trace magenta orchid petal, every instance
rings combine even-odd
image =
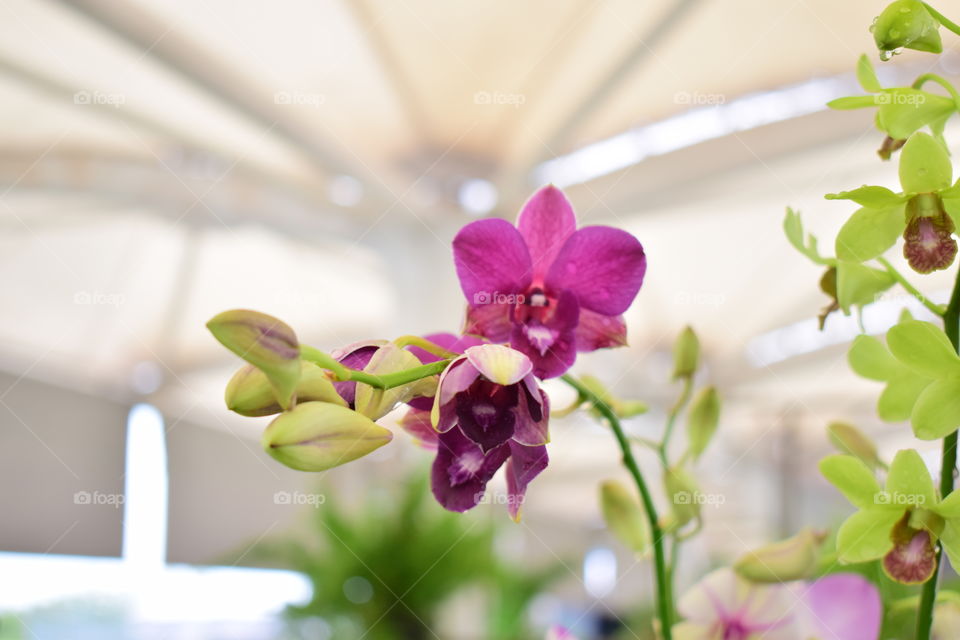
[[[499,219],[486,219],[467,224],[455,237],[453,243],[454,260],[462,290],[471,306],[487,304],[500,296],[521,294],[529,287],[532,275],[531,260],[528,248],[519,231],[507,221]]]
[[[510,515],[515,521],[519,521],[528,484],[541,472],[548,466],[548,454],[545,446],[526,446],[510,441],[509,448],[511,453],[506,468],[506,477],[508,497],[508,508]]]
[[[490,302],[486,304],[468,305],[464,330],[464,334],[472,334],[485,337],[492,342],[500,343],[509,341],[512,329],[511,312],[513,305]]]
[[[485,454],[480,447],[471,441],[458,429],[452,429],[439,436],[437,454],[432,467],[431,485],[434,496],[443,507],[451,511],[464,512],[479,503],[485,491],[486,485],[510,454],[510,449],[506,444]]]
[[[533,279],[542,283],[546,274],[566,240],[576,229],[576,217],[570,204],[562,191],[552,185],[548,185],[535,193],[524,205],[517,219],[517,227],[526,242],[533,265]]]
[[[604,226],[583,227],[568,238],[547,274],[546,285],[548,290],[570,290],[576,294],[581,307],[609,316],[619,315],[627,310],[641,287],[646,269],[646,258],[640,242],[630,234],[622,230]]]
[[[578,324],[575,331],[576,348],[578,352],[590,352],[598,349],[623,346],[627,345],[626,336],[626,324],[622,315],[612,316],[603,315],[581,307]]]
[[[438,445],[438,434],[431,422],[430,413],[429,409],[425,410],[414,408],[410,408],[399,422],[400,426],[410,435],[412,436],[417,444],[423,448],[429,450],[436,450]]]
[[[513,436],[514,441],[524,446],[539,446],[549,443],[549,432],[548,428],[549,416],[549,401],[547,395],[535,387],[532,391],[525,384],[519,398],[520,410]]]
[[[334,351],[330,354],[346,367],[356,370],[363,370],[370,361],[378,349],[385,344],[385,340],[355,343]],[[334,382],[334,387],[350,408],[354,408],[356,393],[356,382],[348,381],[346,382]]]
[[[456,423],[455,405],[451,402],[457,394],[469,388],[472,383],[480,377],[480,372],[463,356],[453,361],[444,371],[439,378],[437,393],[431,409],[431,421],[438,432],[445,432],[452,428]]]
[[[808,637],[839,638],[846,640],[875,640],[879,637],[882,620],[882,604],[878,590],[873,584],[861,576],[854,574],[834,574],[815,581],[806,591],[805,598],[810,615]]]

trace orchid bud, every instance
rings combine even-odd
[[[376,420],[390,412],[395,407],[416,397],[428,397],[436,394],[437,376],[429,376],[404,385],[384,390],[362,383],[356,383],[355,407],[358,412],[372,419]],[[365,373],[380,375],[394,373],[421,366],[421,362],[413,353],[394,344],[387,344],[378,348],[364,368]]]
[[[671,467],[664,472],[664,486],[671,503],[672,526],[679,528],[700,517],[701,505],[704,498],[691,474],[681,467]]]
[[[958,246],[953,236],[955,226],[952,219],[944,209],[942,200],[937,193],[922,193],[911,198],[905,206],[907,225],[903,235],[905,242],[903,252],[905,257],[912,268],[919,273],[924,274],[945,269],[951,266],[957,254]]]
[[[247,310],[231,310],[216,315],[206,325],[217,340],[240,357],[263,372],[269,381],[279,405],[285,409],[290,406],[301,371],[298,340],[292,328],[277,318],[259,312]]]
[[[323,471],[363,457],[392,440],[392,433],[361,414],[342,406],[325,402],[306,402],[298,405],[290,411],[282,414],[272,421],[263,434],[261,442],[265,450],[274,458],[288,467],[303,471]]]
[[[622,543],[633,551],[639,553],[644,551],[649,544],[649,538],[642,510],[638,502],[622,483],[610,480],[601,484],[601,508],[604,519],[611,533]]]
[[[282,411],[267,377],[262,371],[251,365],[246,365],[235,373],[227,385],[225,393],[225,401],[228,409],[244,416],[253,417],[272,415]],[[347,404],[339,394],[324,370],[309,362],[301,361],[301,372],[295,391],[296,402],[323,401],[345,406]]]
[[[925,52],[942,53],[942,44],[939,31],[940,23],[926,8],[923,2],[916,0],[897,0],[889,5],[876,19],[871,27],[876,45],[881,53],[881,59],[886,60],[903,48],[907,48]]]
[[[717,429],[719,423],[720,409],[720,398],[715,388],[711,386],[701,390],[693,400],[688,417],[687,432],[689,443],[689,451],[695,461],[705,450]]]
[[[813,573],[817,565],[820,548],[825,538],[825,533],[815,531],[810,528],[805,528],[792,537],[749,552],[738,559],[734,565],[734,570],[742,577],[753,582],[768,583],[779,583],[808,578]]]
[[[691,327],[686,326],[676,339],[674,346],[674,370],[672,376],[673,379],[687,378],[694,376],[699,365],[700,346],[699,341],[697,336]]]
[[[843,453],[853,455],[865,463],[869,468],[874,469],[881,465],[876,446],[871,439],[853,425],[841,422],[833,422],[828,425],[828,437],[832,444]]]
[[[888,135],[884,139],[880,148],[877,152],[882,160],[889,160],[896,151],[903,147],[906,142],[906,138],[900,138],[896,139]]]

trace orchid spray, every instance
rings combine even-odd
[[[851,425],[831,425],[830,436],[843,452],[823,459],[819,469],[858,510],[842,524],[837,537],[838,560],[847,564],[877,562],[893,581],[921,586],[920,598],[895,605],[916,609],[916,639],[929,640],[933,628],[939,574],[946,556],[956,570],[960,565],[960,493],[954,492],[957,457],[957,431],[960,419],[960,273],[945,306],[925,295],[887,256],[896,249],[909,269],[921,275],[952,268],[957,254],[956,228],[960,209],[960,182],[953,183],[953,167],[944,136],[946,122],[960,110],[960,95],[952,84],[934,73],[923,73],[908,87],[882,87],[868,56],[860,57],[856,75],[866,94],[836,99],[828,105],[836,109],[876,108],[875,123],[884,137],[878,153],[886,162],[898,155],[900,191],[881,186],[865,186],[825,197],[832,200],[850,200],[858,206],[836,235],[834,256],[821,256],[815,237],[804,232],[798,213],[788,209],[783,229],[794,247],[825,270],[819,286],[832,300],[821,316],[821,326],[830,313],[859,311],[897,284],[921,304],[927,317],[916,320],[906,309],[882,339],[866,334],[856,337],[847,355],[851,367],[858,375],[885,384],[876,408],[881,420],[909,423],[917,439],[943,442],[936,484],[921,457],[914,449],[900,450],[890,462],[879,459],[875,446]],[[960,28],[928,4],[915,0],[896,0],[876,18],[871,28],[882,62],[906,48],[936,54],[942,52],[941,27],[960,36]]]

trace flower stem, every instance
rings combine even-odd
[[[936,601],[940,568],[943,558],[942,544],[938,542],[936,552],[937,561],[933,576],[923,585],[917,619],[917,640],[929,640],[933,621],[933,609]],[[954,473],[957,462],[957,432],[955,431],[943,439],[940,476],[940,490],[941,498],[946,498],[954,489]],[[960,271],[958,271],[949,303],[943,315],[945,332],[956,351],[960,352]]]
[[[632,476],[640,494],[645,512],[649,523],[654,551],[658,614],[661,626],[660,635],[664,640],[672,640],[672,603],[669,599],[671,590],[669,589],[663,541],[664,536],[659,524],[658,515],[652,497],[634,456],[628,439],[623,430],[619,420],[613,410],[588,388],[570,375],[563,375],[562,379],[598,410],[608,422],[616,438],[621,450],[623,463]]]
[[[956,34],[960,36],[960,26],[950,20],[941,14],[929,4],[924,2],[923,5],[934,18],[944,27]]]
[[[897,282],[910,294],[914,297],[933,313],[938,316],[943,317],[945,312],[942,306],[931,301],[917,289],[898,271],[884,258],[881,256],[876,259]]]
[[[328,354],[307,345],[301,345],[300,354],[302,359],[313,363],[332,372],[336,381],[354,381],[364,383],[376,388],[385,390],[404,385],[443,372],[452,360],[443,360],[427,364],[402,371],[378,375],[347,368],[335,360]]]
[[[960,96],[953,84],[937,74],[929,73],[925,73],[918,77],[913,83],[912,88],[917,89],[921,89],[924,84],[929,81],[936,83],[946,90],[954,100],[956,108],[960,111]]]
[[[418,347],[431,354],[441,358],[450,359],[458,357],[460,354],[448,350],[436,344],[421,337],[412,335],[404,335],[394,340],[393,343],[399,347],[414,346]]]
[[[658,448],[658,455],[665,469],[670,466],[667,456],[669,443],[678,416],[689,400],[692,392],[692,376],[685,376],[682,391],[676,402],[672,407],[668,415],[663,437]]]

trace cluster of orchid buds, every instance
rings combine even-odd
[[[328,354],[300,343],[293,329],[277,318],[256,311],[234,310],[218,314],[207,326],[221,343],[248,363],[235,374],[227,386],[226,401],[228,408],[246,417],[279,414],[264,431],[262,443],[268,453],[287,466],[304,471],[322,471],[361,457],[392,441],[393,432],[375,422],[402,404],[408,407],[399,424],[422,446],[436,451],[430,484],[437,501],[449,510],[463,512],[481,502],[488,481],[505,466],[509,513],[518,520],[528,483],[547,467],[550,405],[539,381],[564,375],[579,353],[627,344],[623,315],[641,288],[647,261],[640,242],[628,232],[602,225],[578,228],[573,210],[562,192],[549,185],[535,194],[524,206],[515,225],[500,219],[485,219],[466,225],[453,240],[453,257],[467,303],[466,324],[462,336],[444,333],[356,343]]]

